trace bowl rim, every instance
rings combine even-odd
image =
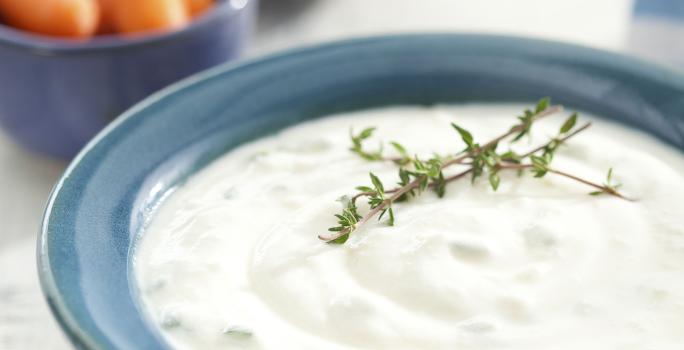
[[[105,51],[132,49],[160,44],[191,35],[226,17],[233,17],[240,14],[256,3],[258,0],[216,0],[214,7],[194,18],[186,25],[178,29],[151,31],[129,36],[114,34],[97,35],[89,39],[81,40],[73,38],[58,37],[38,34],[14,28],[0,22],[0,46],[22,50],[47,56],[95,53]]]
[[[53,275],[50,262],[48,237],[49,233],[51,210],[65,183],[89,152],[121,125],[131,119],[140,117],[140,112],[164,99],[171,97],[189,87],[217,77],[228,72],[234,72],[255,67],[263,63],[270,63],[316,52],[371,44],[375,42],[403,41],[407,39],[419,40],[440,39],[454,39],[512,43],[530,47],[545,47],[573,54],[577,57],[596,63],[603,63],[619,70],[627,70],[649,76],[668,85],[684,90],[684,72],[640,58],[620,53],[576,44],[544,39],[493,34],[435,32],[433,33],[410,33],[366,36],[296,47],[263,56],[225,63],[192,75],[154,93],[124,112],[109,124],[87,143],[69,164],[52,189],[46,204],[40,226],[37,244],[37,264],[40,284],[44,297],[48,302],[53,315],[70,340],[80,348],[97,349],[99,342],[80,328],[79,322],[64,302],[64,296],[59,291]]]

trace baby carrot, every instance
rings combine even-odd
[[[97,26],[99,12],[97,2],[90,0],[0,0],[0,15],[6,24],[25,30],[46,35],[85,38],[94,34]]]
[[[214,0],[185,0],[188,11],[192,17],[198,16],[203,13],[214,5]]]
[[[97,30],[97,34],[109,34],[115,32],[115,28],[113,8],[114,4],[117,0],[97,0],[99,7],[99,22]]]
[[[120,33],[127,34],[146,31],[176,28],[185,25],[189,20],[189,15],[184,0],[118,0],[112,2],[114,24],[116,29]]]

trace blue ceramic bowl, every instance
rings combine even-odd
[[[0,25],[0,125],[19,143],[32,150],[64,158],[72,158],[83,145],[115,117],[135,103],[157,90],[187,76],[230,59],[238,55],[251,29],[256,0],[219,0],[214,8],[181,30],[137,37],[104,36],[85,42],[37,36]]]
[[[645,130],[677,148],[684,150],[684,76],[628,57],[581,47],[535,40],[473,35],[407,35],[347,41],[288,52],[239,65],[213,69],[166,89],[134,107],[99,134],[75,159],[55,188],[45,214],[39,248],[40,277],[47,300],[66,332],[79,347],[105,349],[158,349],[168,347],[153,326],[145,321],[131,269],[132,247],[153,206],[164,192],[227,151],[245,142],[300,122],[336,112],[394,104],[424,104],[473,101],[534,101],[549,94],[557,102]]]

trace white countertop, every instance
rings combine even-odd
[[[265,9],[262,22],[249,54],[253,56],[288,47],[353,36],[399,32],[455,31],[497,33],[538,37],[566,41],[615,50],[625,50],[629,42],[632,0],[571,0],[567,1],[527,0],[424,0],[419,2],[414,0],[262,0]],[[0,349],[67,349],[69,345],[51,317],[41,294],[36,276],[35,257],[36,236],[45,200],[53,184],[65,167],[65,163],[26,152],[11,143],[6,135],[0,132],[0,266]]]

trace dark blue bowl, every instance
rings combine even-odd
[[[0,125],[19,143],[32,150],[70,159],[92,137],[120,113],[153,92],[182,78],[235,57],[239,54],[251,30],[257,0],[239,1],[219,0],[215,8],[181,30],[129,38],[114,36],[99,37],[86,42],[58,39],[34,35],[0,25]]]
[[[102,132],[78,155],[57,185],[50,199],[43,223],[39,251],[40,275],[44,292],[53,311],[74,343],[84,348],[115,349],[158,349],[167,347],[153,325],[146,322],[139,303],[139,296],[130,268],[132,247],[153,206],[164,192],[225,152],[245,142],[294,124],[330,113],[393,104],[424,104],[471,101],[534,101],[549,94],[557,102],[645,130],[668,143],[684,151],[684,76],[628,57],[581,47],[535,40],[473,35],[409,35],[347,41],[289,52],[236,66],[213,69],[162,91],[130,110]]]

